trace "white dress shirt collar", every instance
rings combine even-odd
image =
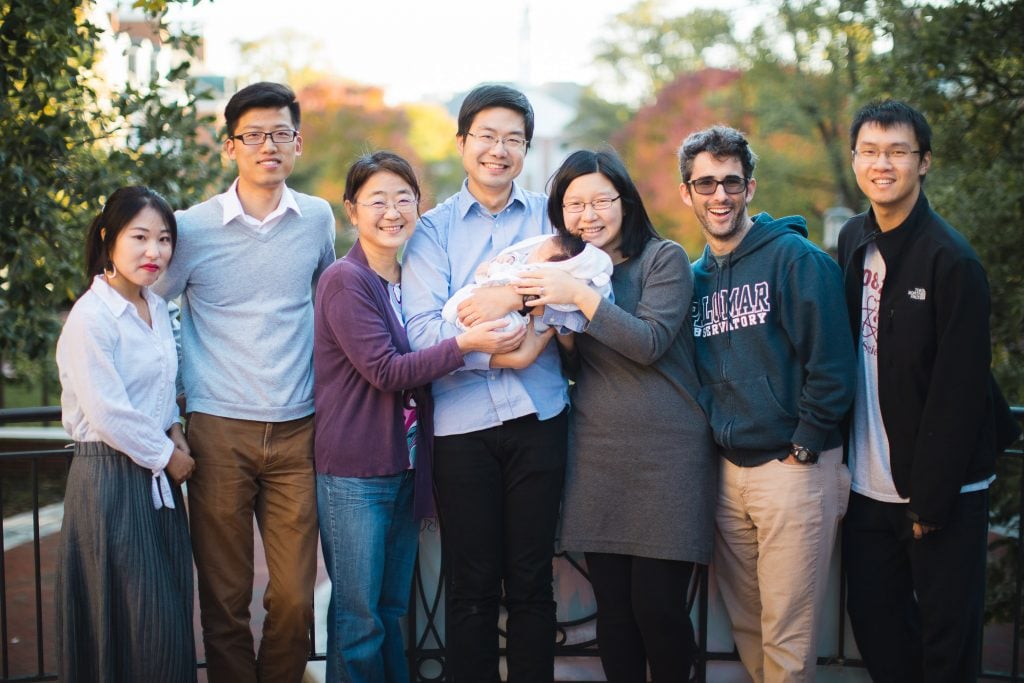
[[[227,225],[232,221],[237,219],[258,232],[267,232],[279,222],[290,209],[301,218],[301,211],[292,191],[285,186],[278,206],[261,221],[245,213],[243,206],[237,192],[239,180],[237,177],[226,192],[218,196],[222,209],[222,225]]]

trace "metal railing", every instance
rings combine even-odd
[[[0,683],[57,680],[56,674],[47,670],[47,654],[53,655],[44,617],[44,596],[50,589],[44,577],[53,570],[44,563],[42,538],[40,534],[40,465],[45,462],[62,462],[66,469],[72,454],[64,448],[4,452],[0,443],[0,530],[5,531],[4,493],[9,485],[5,474],[12,462],[28,463],[28,486],[30,490],[32,538],[31,542],[33,611],[34,671],[11,672],[9,644],[13,643],[10,629],[9,579],[8,570],[7,551],[0,558]],[[414,681],[444,681],[445,655],[443,629],[439,622],[443,614],[443,565],[429,580],[418,560],[415,574],[410,607],[408,652],[411,677]],[[1020,461],[1013,551],[1017,560],[1014,579],[1011,656],[1009,671],[982,671],[984,679],[1024,683],[1024,674],[1020,668],[1021,613],[1024,602],[1024,453],[1019,443],[1003,456]],[[707,569],[699,568],[688,594],[688,605],[697,611],[696,628],[699,650],[696,680],[700,683],[706,681],[708,662],[739,660],[735,651],[708,650],[709,600]],[[580,629],[591,629],[596,613],[558,622],[556,658],[598,657],[599,653],[593,636],[574,641],[572,634]],[[863,667],[862,661],[848,656],[846,649],[845,584],[840,580],[838,620],[831,627],[837,629],[836,654],[819,658],[819,666]],[[0,426],[30,422],[60,422],[60,408],[0,409]],[[556,560],[587,579],[586,569],[571,555],[560,554]],[[317,651],[315,640],[311,639],[310,661],[323,661],[325,654]],[[1013,411],[1018,420],[1024,421],[1024,407],[1015,407]],[[26,609],[22,595],[17,607]]]

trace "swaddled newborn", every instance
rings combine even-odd
[[[442,309],[442,318],[463,330],[467,327],[459,322],[457,310],[459,303],[471,296],[478,287],[506,286],[524,272],[548,267],[560,269],[585,282],[609,301],[613,300],[610,278],[613,271],[612,261],[606,253],[575,236],[562,233],[527,238],[509,246],[492,259],[481,264],[475,272],[475,283],[467,285],[456,291]],[[535,332],[543,332],[549,326],[555,326],[559,333],[580,332],[586,327],[586,318],[574,305],[548,304],[543,313],[534,323]],[[509,323],[503,330],[510,331],[526,325],[528,317],[516,312],[509,312],[505,317]]]

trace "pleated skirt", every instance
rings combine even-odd
[[[56,580],[58,670],[62,683],[194,683],[197,679],[193,624],[193,578],[191,549],[186,512],[180,488],[172,484],[175,508],[154,509],[151,494],[151,473],[102,442],[76,443],[66,489]]]

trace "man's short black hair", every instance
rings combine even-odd
[[[859,109],[854,116],[850,131],[850,146],[851,150],[855,149],[859,132],[863,125],[867,123],[874,123],[884,129],[888,129],[901,125],[907,125],[912,129],[916,138],[921,158],[927,153],[931,152],[931,129],[923,114],[904,102],[891,99],[873,101]]]
[[[741,132],[732,128],[720,125],[716,125],[706,129],[692,133],[684,140],[678,151],[678,159],[682,180],[688,183],[691,179],[695,157],[705,151],[715,158],[721,160],[735,158],[740,161],[744,176],[747,180],[751,179],[756,165],[757,157],[750,148],[747,140]]]
[[[477,114],[484,110],[494,108],[505,108],[519,113],[524,117],[525,135],[527,146],[532,139],[534,130],[534,112],[532,106],[526,96],[521,92],[513,88],[502,85],[481,85],[472,90],[463,101],[459,111],[457,137],[465,137],[473,123]]]
[[[300,106],[292,89],[285,85],[271,82],[260,82],[248,86],[238,91],[232,96],[225,108],[225,118],[228,137],[234,135],[240,118],[249,110],[259,108],[279,109],[284,107],[288,107],[292,120],[293,126],[297,131],[300,126]]]

